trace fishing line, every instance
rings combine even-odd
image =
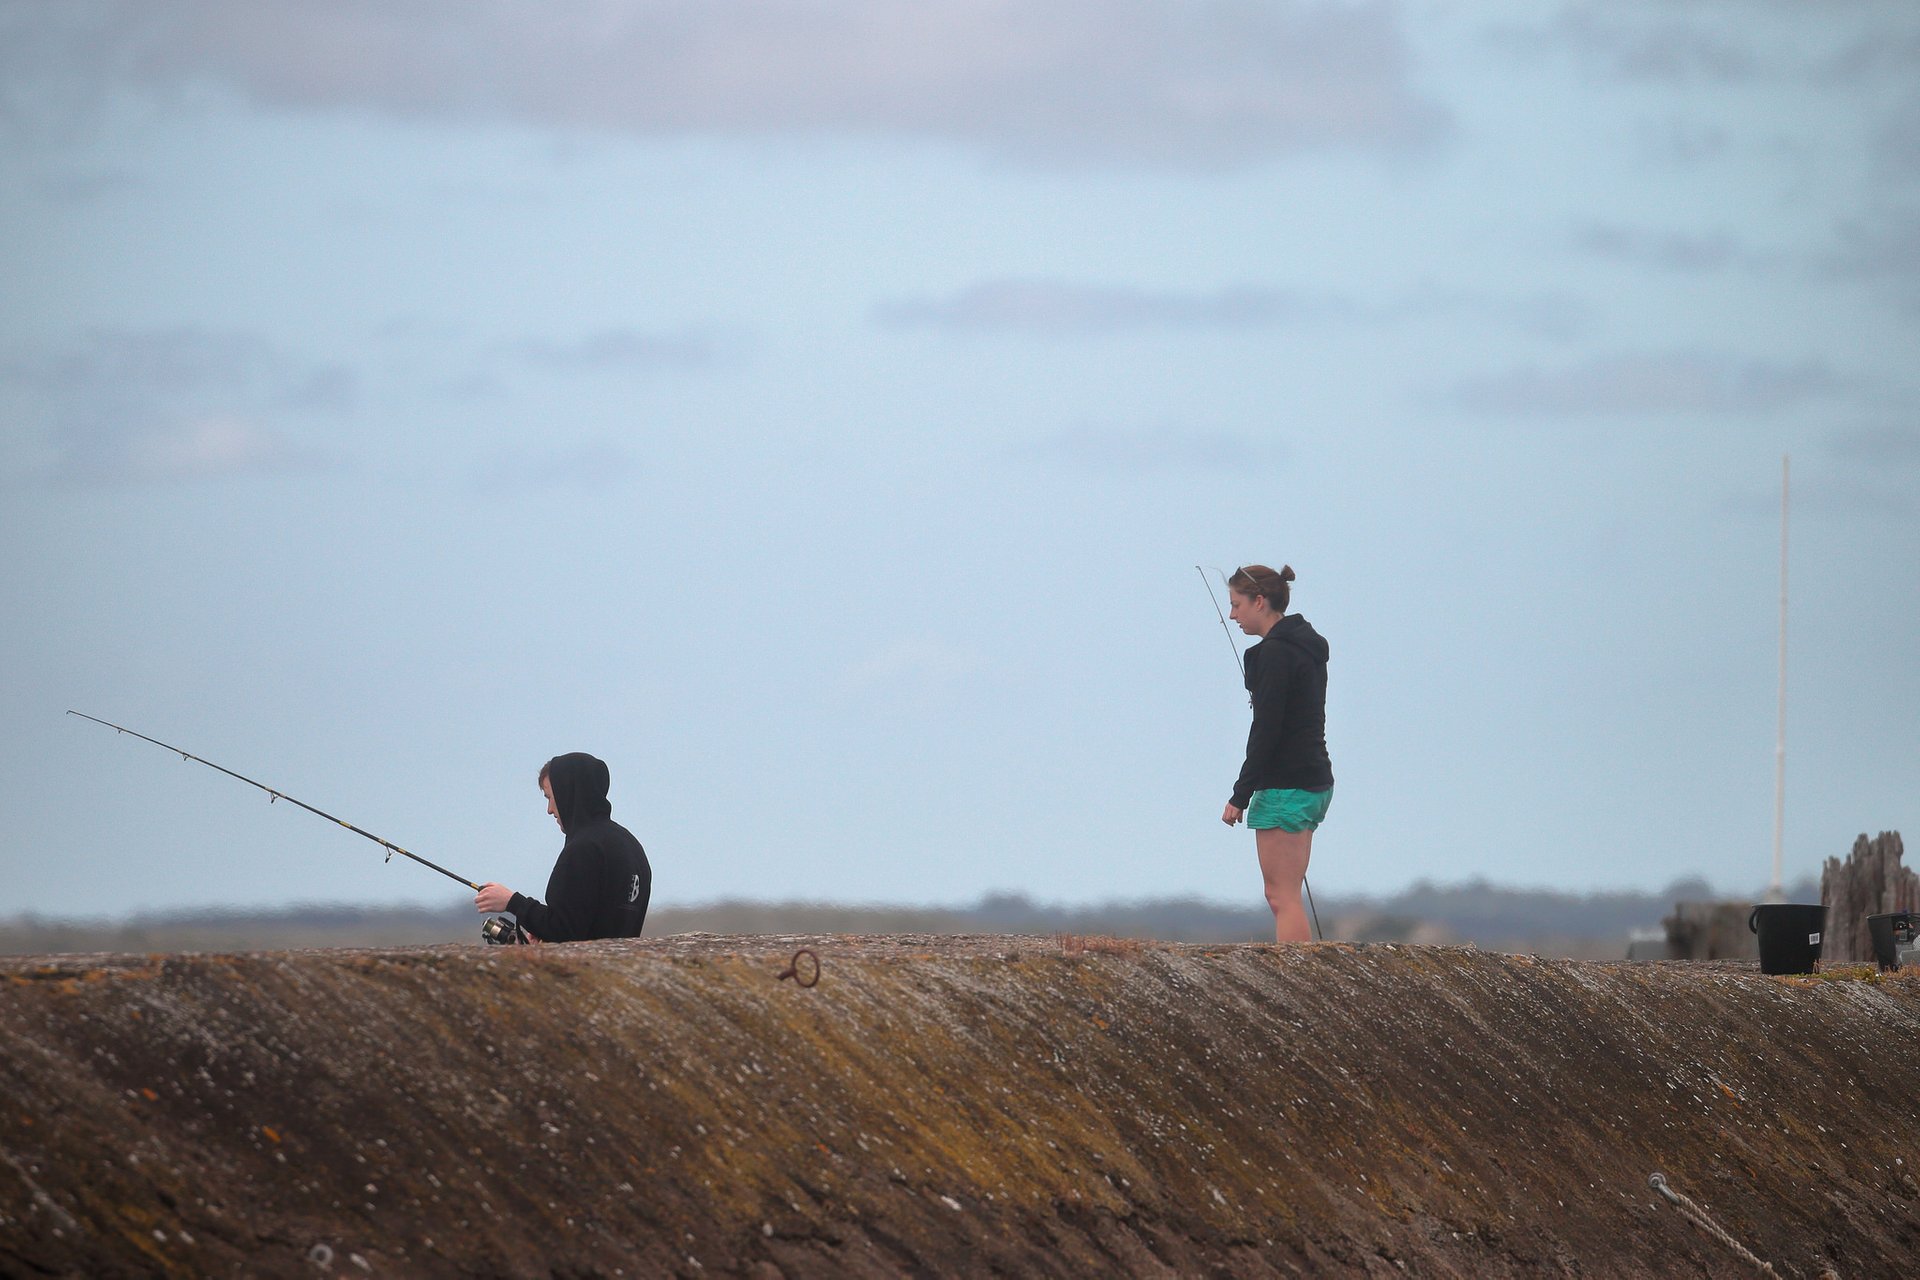
[[[1244,681],[1245,673],[1244,660],[1239,646],[1235,643],[1226,617],[1220,606],[1217,596],[1212,592],[1210,580],[1207,579],[1205,571],[1201,566],[1195,565],[1196,570],[1201,576],[1233,655]],[[1216,567],[1215,572],[1220,574],[1224,585],[1227,575]],[[1251,707],[1251,696],[1249,700]]]
[[[266,792],[270,797],[270,803],[284,798],[295,805],[374,842],[387,850],[386,862],[396,853],[423,865],[478,892],[481,886],[362,828],[321,810],[285,793],[179,748],[125,727],[70,709],[67,713],[135,737],[180,755],[183,759],[200,763]]]

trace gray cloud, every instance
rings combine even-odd
[[[1920,427],[1882,425],[1856,428],[1834,433],[1827,439],[1827,447],[1834,456],[1845,461],[1858,463],[1878,471],[1905,469],[1920,470]]]
[[[46,478],[80,483],[179,479],[234,474],[308,470],[332,465],[325,452],[297,442],[285,429],[286,420],[346,413],[358,394],[353,374],[342,367],[304,363],[251,335],[186,328],[167,330],[97,330],[62,350],[0,358],[0,391],[24,407],[21,417],[42,427]]]
[[[1641,155],[1655,164],[1684,168],[1695,166],[1720,158],[1732,151],[1733,141],[1729,132],[1722,127],[1674,117],[1664,119],[1636,122],[1632,128],[1635,143]]]
[[[709,338],[692,332],[650,333],[628,329],[603,330],[566,343],[534,338],[504,345],[499,350],[532,366],[553,372],[599,372],[661,368],[685,368],[706,364],[713,358],[713,344]]]
[[[303,473],[332,469],[337,460],[257,421],[225,416],[182,416],[127,428],[86,431],[69,437],[46,479],[81,484],[205,479],[224,476]]]
[[[1908,97],[1884,117],[1875,132],[1873,142],[1875,158],[1890,175],[1903,179],[1920,178],[1920,93]]]
[[[1838,226],[1830,248],[1812,257],[1812,270],[1820,276],[1851,283],[1863,283],[1889,295],[1894,304],[1912,317],[1920,318],[1920,206],[1893,208]]]
[[[1492,33],[1495,42],[1527,56],[1554,50],[1568,50],[1589,70],[1609,77],[1638,82],[1684,83],[1744,81],[1770,68],[1749,42],[1728,34],[1729,25],[1671,17],[1666,10],[1636,12],[1614,5],[1569,5],[1545,23],[1501,26]]]
[[[1591,12],[1569,15],[1568,38],[1609,62],[1614,74],[1631,80],[1693,82],[1705,80],[1727,82],[1751,78],[1760,64],[1752,48],[1716,29],[1681,20],[1665,21],[1638,28],[1613,24]]]
[[[1257,441],[1233,432],[1188,429],[1174,424],[1160,424],[1137,429],[1102,425],[1083,425],[1063,430],[1036,443],[1031,449],[1021,451],[1021,456],[1084,471],[1106,473],[1134,473],[1178,470],[1231,471],[1284,458],[1285,448],[1274,442]]]
[[[12,383],[44,392],[93,396],[120,394],[144,397],[237,394],[256,399],[300,395],[314,377],[332,375],[335,370],[302,365],[288,359],[261,337],[239,333],[185,327],[170,329],[95,329],[64,349],[38,354],[0,357],[0,376]]]
[[[1895,488],[1884,482],[1821,474],[1803,474],[1803,469],[1796,465],[1791,487],[1791,512],[1794,519],[1810,516],[1830,520],[1849,520],[1888,516],[1909,517],[1920,510],[1920,497],[1911,489]],[[1780,490],[1776,487],[1769,491],[1751,490],[1727,494],[1722,506],[1731,514],[1777,523],[1780,516]]]
[[[1615,261],[1632,263],[1683,274],[1706,274],[1734,267],[1755,267],[1764,261],[1725,232],[1704,233],[1666,232],[1608,224],[1591,224],[1576,231],[1572,243],[1582,253]]]
[[[163,94],[211,82],[269,107],[372,109],[405,116],[487,118],[648,134],[878,132],[927,137],[1042,162],[1102,161],[1192,167],[1239,164],[1318,145],[1400,148],[1431,142],[1444,128],[1441,109],[1415,89],[1396,7],[1384,0],[1333,5],[1294,0],[1036,0],[1019,6],[963,0],[743,0],[725,5],[699,0],[554,5],[522,0],[316,5],[303,0],[182,0],[160,8],[140,0],[14,10],[0,78],[17,86],[0,112],[15,118],[130,86]]]
[[[1565,292],[1547,291],[1517,297],[1422,286],[1401,299],[1370,308],[1356,308],[1356,314],[1368,322],[1381,325],[1407,321],[1434,320],[1471,320],[1513,330],[1534,337],[1562,341],[1582,335],[1590,326],[1590,307],[1582,300]]]
[[[1818,79],[1838,86],[1853,86],[1867,79],[1884,79],[1908,83],[1920,72],[1920,26],[1907,6],[1895,6],[1877,15],[1867,14],[1861,32],[1832,53],[1815,61],[1815,74]]]
[[[1314,298],[1281,290],[1258,288],[1230,288],[1202,294],[1187,294],[1039,279],[1002,279],[975,284],[947,298],[908,299],[883,304],[874,311],[874,322],[892,329],[932,329],[959,332],[1017,331],[1047,334],[1100,334],[1143,329],[1257,329],[1293,320],[1349,312],[1352,305],[1336,299]]]
[[[1891,274],[1920,275],[1920,206],[1885,213],[1876,218],[1852,221],[1837,229],[1833,247],[1818,259],[1817,265],[1828,274],[1844,278],[1882,279]]]
[[[1530,366],[1457,384],[1450,397],[1457,406],[1481,413],[1505,415],[1648,414],[1676,412],[1746,412],[1778,410],[1807,400],[1859,393],[1860,385],[1815,359],[1788,364],[1764,360],[1740,360],[1725,355],[1696,351],[1658,351],[1612,355],[1553,370]]]
[[[499,457],[474,474],[475,487],[488,493],[603,487],[637,474],[638,462],[630,451],[612,441],[594,440],[554,448]]]
[[[85,205],[143,190],[149,185],[145,179],[125,170],[93,169],[63,171],[50,174],[40,181],[40,189],[50,200],[67,205]]]
[[[1424,286],[1386,303],[1368,304],[1347,296],[1255,286],[1237,286],[1206,292],[1161,291],[1051,279],[986,280],[945,297],[894,300],[875,307],[872,317],[877,326],[897,330],[923,329],[958,334],[1021,333],[1056,337],[1105,335],[1133,331],[1255,330],[1314,321],[1379,325],[1446,317],[1471,317],[1543,337],[1564,338],[1584,328],[1587,309],[1575,299],[1553,292],[1514,299]]]
[[[1529,57],[1564,52],[1592,74],[1629,82],[1680,85],[1773,81],[1857,94],[1864,85],[1910,85],[1920,71],[1920,20],[1908,5],[1810,7],[1793,1],[1744,0],[1728,6],[1683,6],[1615,0],[1584,0],[1564,6],[1546,20],[1495,25],[1489,32],[1493,43]],[[1680,141],[1683,151],[1718,150],[1720,138],[1696,133]]]

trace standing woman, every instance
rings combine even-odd
[[[1325,741],[1326,642],[1301,616],[1286,614],[1294,572],[1286,565],[1277,572],[1261,564],[1240,567],[1228,580],[1232,618],[1245,633],[1261,639],[1244,654],[1245,684],[1251,698],[1253,715],[1245,761],[1221,818],[1230,826],[1244,818],[1255,833],[1258,858],[1279,942],[1310,940],[1311,934],[1301,898],[1314,832],[1328,810],[1334,781]]]

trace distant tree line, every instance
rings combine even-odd
[[[700,931],[720,934],[969,933],[1107,936],[1191,942],[1263,941],[1271,938],[1271,918],[1263,904],[1224,904],[1190,897],[1121,901],[1088,906],[1050,906],[1016,893],[992,893],[970,906],[924,907],[728,900],[704,905],[657,907],[647,921],[647,936]],[[1632,931],[1656,929],[1678,901],[1709,900],[1717,896],[1703,880],[1678,879],[1659,892],[1576,893],[1502,887],[1480,879],[1450,886],[1421,881],[1398,893],[1378,897],[1327,895],[1315,902],[1322,927],[1328,938],[1367,942],[1470,943],[1487,949],[1594,958],[1620,958]],[[272,911],[143,913],[119,920],[59,920],[27,915],[0,922],[0,953],[20,955],[86,952],[179,952],[478,943],[478,919],[465,901],[444,907],[408,906],[373,908],[305,904]],[[1820,902],[1819,883],[1809,880],[1788,889],[1788,900]]]

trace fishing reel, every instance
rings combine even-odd
[[[482,925],[481,932],[484,941],[490,945],[529,945],[529,938],[521,925],[505,916],[496,915],[488,918]]]

